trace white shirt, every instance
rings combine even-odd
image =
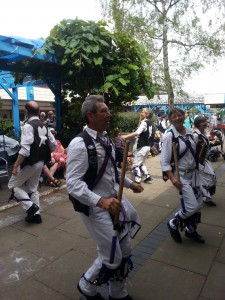
[[[88,160],[88,155],[86,147],[82,137],[75,137],[71,142],[68,147],[67,160],[67,172],[66,177],[67,187],[68,193],[80,201],[80,202],[89,206],[96,206],[101,197],[105,198],[116,197],[118,193],[119,186],[115,179],[115,171],[112,163],[110,159],[109,159],[105,170],[101,179],[91,192],[87,185],[83,180],[83,177],[88,169],[89,165]],[[97,132],[87,127],[86,130],[93,138],[97,153],[98,169],[99,170],[103,163],[105,156],[105,150],[99,142],[95,140],[97,136]],[[126,177],[124,179],[124,187],[129,187],[132,182],[133,181]],[[115,158],[115,152],[112,146],[112,154]]]
[[[142,120],[137,130],[136,131],[137,134],[139,135],[143,132],[147,131],[147,122],[146,124],[147,119],[143,119],[145,120]],[[152,134],[152,126],[149,126],[149,136],[153,135]]]
[[[164,137],[164,141],[161,153],[160,161],[162,168],[163,173],[164,172],[173,170],[172,169],[171,165],[172,149],[172,136],[173,138],[172,131],[171,133],[170,131],[166,133]],[[196,163],[194,158],[190,150],[188,148],[188,150],[182,158],[178,161],[179,167],[179,168],[186,169],[195,169]],[[179,138],[179,145],[180,153],[183,153],[186,148],[186,144]],[[175,138],[181,136],[174,126],[172,126],[172,129],[174,133]],[[195,153],[196,146],[195,142],[190,137],[189,140],[191,143],[192,148]],[[191,134],[193,133],[185,127],[186,133]],[[186,138],[185,136],[184,139]]]
[[[20,144],[21,148],[19,152],[22,156],[28,157],[30,154],[30,147],[34,140],[34,132],[33,128],[30,124],[26,123],[25,124],[22,128],[21,140]],[[54,137],[49,129],[47,129],[48,131],[48,135],[50,143],[50,149],[52,153],[56,147],[56,142]],[[36,116],[33,116],[27,121],[31,121],[35,119],[40,119]]]

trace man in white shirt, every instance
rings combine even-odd
[[[97,250],[98,256],[88,270],[82,275],[77,287],[80,293],[84,295],[85,299],[100,300],[104,299],[98,291],[98,287],[102,284],[108,282],[109,292],[109,299],[132,300],[133,298],[129,295],[125,286],[127,275],[132,268],[131,255],[131,240],[140,228],[140,222],[136,211],[126,197],[122,196],[122,204],[117,198],[119,186],[118,182],[120,175],[116,166],[115,159],[115,150],[113,145],[106,132],[110,124],[111,114],[101,95],[91,95],[86,98],[81,109],[83,119],[87,125],[84,130],[94,144],[91,149],[95,154],[92,158],[97,164],[97,174],[98,182],[91,188],[86,175],[90,167],[90,161],[88,155],[87,148],[82,137],[78,136],[73,139],[69,145],[67,156],[67,172],[66,179],[68,192],[76,210],[78,211],[86,227],[97,246]],[[110,262],[110,253],[112,249],[112,236],[114,235],[113,220],[118,215],[122,226],[118,234],[118,238],[115,248],[114,260]],[[128,177],[124,177],[124,187],[132,189],[134,193],[139,193],[143,191],[143,187],[133,182]]]
[[[34,223],[39,224],[43,222],[40,213],[40,206],[38,188],[40,175],[44,164],[51,159],[50,153],[56,148],[56,142],[54,137],[48,128],[39,120],[39,107],[36,101],[28,101],[25,106],[26,113],[28,118],[22,129],[21,140],[20,146],[21,146],[17,159],[12,169],[12,175],[9,181],[8,186],[12,192],[10,200],[14,198],[21,203],[27,214],[25,221],[29,223]],[[23,186],[26,182],[26,192]]]

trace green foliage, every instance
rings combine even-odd
[[[78,101],[79,96],[82,100],[88,94],[99,93],[104,95],[108,103],[116,107],[123,101],[131,101],[144,92],[150,99],[153,95],[151,78],[149,70],[149,66],[150,62],[147,58],[144,48],[133,39],[130,35],[124,34],[114,34],[106,29],[107,24],[102,22],[84,21],[76,19],[74,20],[63,20],[51,30],[51,34],[47,40],[47,45],[46,49],[53,49],[59,61],[65,68],[65,72],[63,80],[63,88],[65,92],[71,91],[70,96],[72,100]]]
[[[224,55],[225,36],[224,34],[225,28],[224,24],[225,6],[224,1],[218,0],[203,0],[199,1],[189,0],[173,0],[169,1],[161,0],[156,1],[148,0],[98,0],[101,2],[103,11],[105,16],[114,22],[114,31],[130,33],[139,41],[143,43],[148,51],[152,63],[151,68],[153,78],[161,87],[160,89],[168,94],[168,97],[172,104],[174,96],[174,92],[180,95],[184,93],[183,89],[184,81],[192,75],[200,70],[209,63],[215,61],[216,58]]]
[[[0,119],[0,135],[2,135],[3,134],[8,136],[9,137],[15,138],[14,137],[13,128],[13,124],[12,120],[8,119]]]
[[[150,71],[150,61],[143,46],[136,41],[132,36],[124,33],[111,33],[107,28],[107,24],[104,22],[85,21],[76,19],[74,20],[63,20],[51,30],[50,35],[46,41],[46,51],[53,51],[59,62],[64,66],[63,83],[62,82],[63,95],[61,104],[62,120],[62,124],[67,131],[75,132],[82,128],[82,122],[80,114],[81,103],[88,94],[103,94],[105,98],[107,105],[116,112],[121,110],[121,103],[134,101],[139,95],[144,94],[152,98],[157,87],[152,83]],[[70,101],[66,100],[69,95]]]
[[[131,112],[125,112],[121,113],[113,114],[112,118],[112,122],[110,128],[110,133],[114,133],[115,131],[120,132],[127,133],[135,131],[138,125],[139,121],[139,113]]]
[[[129,133],[133,132],[138,128],[140,121],[140,113],[138,112],[123,112],[121,113],[113,114],[109,133],[113,136],[115,133],[116,132],[125,133]],[[150,123],[153,127],[153,132],[155,132],[155,123],[156,117],[154,114],[153,116],[150,120]]]

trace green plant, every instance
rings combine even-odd
[[[15,138],[14,137],[13,128],[13,124],[12,120],[8,119],[1,119],[0,122],[0,132],[1,136],[3,134],[8,136],[9,137]]]

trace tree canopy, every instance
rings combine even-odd
[[[52,29],[49,36],[46,41],[48,50],[53,49],[55,55],[59,61],[64,67],[63,89],[65,93],[68,93],[72,103],[76,102],[90,94],[96,93],[103,94],[108,104],[114,107],[120,106],[122,102],[128,102],[138,98],[138,96],[144,93],[152,98],[154,94],[155,85],[152,82],[150,72],[150,61],[148,58],[144,47],[137,42],[130,34],[122,33],[111,33],[104,22],[85,21],[76,19],[74,20],[63,20]]]
[[[193,72],[197,72],[202,68],[215,59],[224,55],[224,32],[225,28],[224,23],[224,1],[220,0],[202,0],[198,1],[190,0],[99,0],[102,4],[104,15],[113,20],[116,32],[128,32],[135,36],[138,41],[141,41],[148,51],[152,69],[153,80],[159,83],[161,87],[161,91],[168,93],[169,106],[173,108],[174,100],[174,93],[182,95],[184,93],[183,86],[185,79],[190,78]]]

